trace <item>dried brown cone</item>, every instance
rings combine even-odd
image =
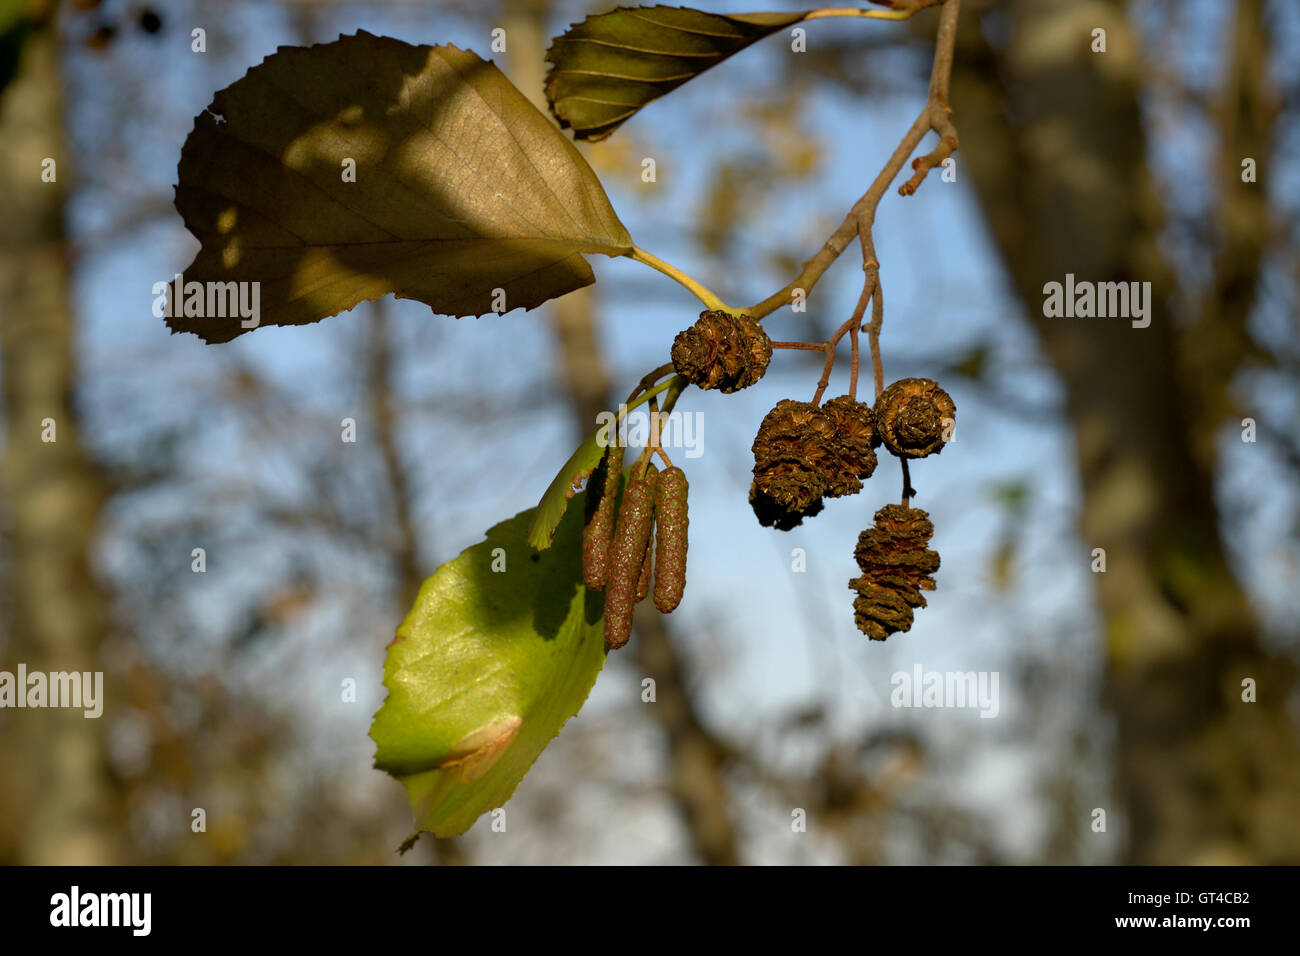
[[[604,635],[607,648],[617,648],[626,644],[630,636],[637,591],[653,524],[653,508],[656,473],[653,466],[645,476],[629,481],[619,508],[618,520],[611,545],[609,569],[606,584]]]
[[[583,533],[583,571],[585,584],[590,590],[603,590],[607,576],[610,544],[614,531],[617,499],[620,488],[625,449],[615,441],[608,446],[604,455],[588,481],[586,497],[586,520]]]
[[[927,604],[920,591],[936,589],[932,576],[941,565],[938,553],[926,547],[934,529],[926,511],[888,504],[875,514],[875,526],[861,532],[854,555],[863,574],[849,582],[849,587],[859,594],[854,601],[855,623],[872,640],[885,640],[891,633],[910,630],[914,618],[913,609]]]
[[[772,354],[771,339],[758,322],[746,315],[737,316],[721,311],[704,311],[693,326],[679,333],[674,340],[671,355],[675,370],[693,384],[704,389],[718,388],[725,393],[731,393],[754,384],[764,375]]]
[[[750,501],[761,524],[786,531],[800,524],[803,518],[821,511],[827,471],[836,463],[829,442],[832,426],[819,407],[810,403],[786,399],[779,402],[763,419],[752,447],[755,460]]]
[[[804,519],[814,517],[823,510],[824,503],[821,497],[814,498],[806,506],[798,508],[792,507],[783,500],[759,489],[756,482],[751,484],[749,499],[752,509],[762,527],[770,527],[783,531],[788,531],[800,525]]]
[[[844,395],[830,400],[822,406],[823,414],[832,427],[829,445],[834,455],[836,467],[827,469],[825,496],[837,497],[855,494],[862,489],[862,479],[869,478],[877,466],[877,457],[872,446],[878,443],[875,436],[874,417],[870,406]]]
[[[945,441],[945,436],[955,419],[955,404],[949,395],[934,381],[921,378],[906,378],[894,382],[881,393],[875,405],[875,423],[879,439],[890,452],[903,458],[919,458],[941,452]]]
[[[654,601],[656,608],[662,613],[671,613],[681,601],[685,586],[689,520],[687,510],[688,484],[684,471],[674,466],[663,471],[658,477],[655,504],[656,532],[655,538]]]

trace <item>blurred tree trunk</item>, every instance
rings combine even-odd
[[[665,736],[669,757],[669,790],[686,825],[697,855],[708,865],[738,865],[740,861],[725,770],[731,751],[702,724],[694,699],[689,666],[678,652],[664,617],[650,602],[637,606],[634,616],[634,646],[642,672],[655,680],[656,699],[651,709]]]
[[[61,126],[64,117],[56,35],[46,26],[31,33],[22,48],[16,76],[0,96],[0,223],[0,374],[3,378],[4,452],[0,472],[0,492],[10,525],[7,590],[11,596],[10,633],[4,649],[7,670],[23,661],[30,671],[103,671],[97,651],[110,619],[109,602],[91,572],[90,555],[107,486],[81,446],[76,409],[76,327],[70,299],[70,277],[63,223],[68,170]],[[116,793],[107,762],[104,732],[108,718],[88,719],[75,708],[10,712],[7,724],[21,741],[19,763],[5,765],[5,775],[20,788],[19,813],[5,822],[21,831],[4,848],[26,864],[118,863]],[[42,161],[49,156],[57,162],[57,182],[42,182]],[[48,419],[57,430],[55,442],[41,440]]]
[[[597,415],[608,407],[610,383],[594,318],[593,292],[587,287],[551,302],[548,312],[556,339],[555,358],[584,438],[588,429],[594,429]],[[550,0],[506,0],[504,22],[507,41],[507,62],[511,80],[545,116],[551,116],[543,90],[546,68],[544,56],[549,43],[545,18],[551,6]]]
[[[669,790],[685,823],[695,851],[706,865],[733,865],[739,862],[724,770],[727,750],[701,723],[690,688],[687,662],[678,654],[666,622],[652,604],[645,603],[636,608],[633,647],[642,670],[656,681],[656,702],[651,709],[666,738],[670,774]],[[610,381],[595,319],[594,293],[584,288],[554,301],[550,309],[560,375],[574,412],[578,432],[583,438],[595,427],[598,414],[610,407]],[[505,23],[510,74],[513,81],[541,111],[550,116],[543,92],[545,50],[548,44],[545,19],[549,0],[507,0]]]
[[[1115,718],[1115,783],[1124,823],[1122,862],[1145,864],[1232,862],[1300,862],[1300,823],[1292,809],[1300,784],[1300,748],[1286,705],[1293,690],[1293,665],[1264,651],[1250,602],[1225,559],[1214,492],[1219,431],[1232,417],[1231,378],[1251,348],[1246,331],[1265,237],[1262,185],[1240,183],[1240,158],[1252,155],[1264,167],[1271,123],[1264,80],[1267,53],[1259,1],[1239,4],[1220,128],[1223,156],[1214,187],[1223,191],[1216,220],[1215,277],[1195,315],[1178,314],[1174,276],[1158,247],[1164,222],[1154,189],[1140,98],[1148,65],[1121,1],[1079,5],[1073,0],[1012,0],[996,7],[975,5],[959,45],[951,97],[962,140],[958,163],[971,176],[998,249],[1066,391],[1068,415],[1074,427],[1082,491],[1081,529],[1085,549],[1105,548],[1107,572],[1094,576],[1105,622],[1106,698]],[[1123,319],[1043,318],[1044,283],[1064,281],[1068,272],[1079,280],[1152,282],[1151,326],[1138,329]],[[1244,678],[1258,681],[1258,704],[1241,701]],[[1091,52],[1092,29],[1106,29],[1107,53]]]

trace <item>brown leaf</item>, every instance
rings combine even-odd
[[[490,63],[452,46],[417,46],[361,32],[321,46],[283,47],[215,97],[210,109],[199,115],[182,151],[175,204],[202,247],[184,276],[188,300],[192,283],[258,283],[256,301],[247,286],[244,313],[257,301],[260,313],[246,318],[217,294],[204,315],[171,315],[166,322],[173,330],[193,332],[209,342],[224,342],[256,326],[309,324],[390,292],[426,303],[437,312],[461,316],[532,307],[594,281],[583,253],[628,254],[633,244],[592,170],[565,137]],[[354,161],[355,181],[344,175]]]

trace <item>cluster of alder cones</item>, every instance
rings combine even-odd
[[[903,460],[941,453],[955,420],[955,406],[949,395],[931,379],[909,378],[894,382],[880,393],[874,407],[845,394],[821,404],[784,399],[764,417],[752,446],[755,462],[749,500],[761,524],[787,531],[822,510],[824,498],[857,494],[876,469],[879,446]],[[605,643],[610,648],[622,647],[630,637],[634,607],[653,591],[657,610],[668,614],[679,605],[685,587],[688,482],[680,467],[659,472],[647,455],[623,478],[624,447],[612,440],[587,485],[582,571],[588,589],[605,591]],[[927,605],[921,591],[934,589],[940,555],[926,547],[934,529],[925,510],[890,504],[876,512],[874,526],[861,532],[854,554],[862,574],[848,583],[858,595],[854,602],[855,624],[874,641],[911,628],[914,609]],[[697,387],[731,393],[756,383],[765,375],[774,347],[760,324],[748,316],[706,310],[695,324],[677,335],[671,351],[675,371]]]
[[[821,404],[784,399],[764,417],[753,444],[754,463],[750,502],[761,524],[787,531],[822,510],[824,498],[857,494],[877,467],[876,447],[905,460],[941,453],[955,423],[955,406],[950,396],[933,380],[908,377],[893,383],[880,393],[874,407],[845,394]],[[862,574],[848,584],[858,595],[854,602],[856,626],[874,640],[883,640],[891,633],[911,629],[914,608],[926,606],[921,590],[934,590],[940,555],[926,547],[934,529],[925,511],[891,504],[876,512],[874,526],[861,532],[855,554]],[[756,383],[766,371],[773,344],[758,322],[747,316],[708,310],[673,342],[672,357],[676,372],[701,388],[732,392]]]

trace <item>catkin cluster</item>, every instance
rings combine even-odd
[[[825,498],[856,495],[877,468],[877,447],[906,460],[941,453],[955,425],[955,403],[934,380],[906,377],[881,390],[874,407],[845,394],[821,404],[784,399],[763,418],[752,445],[754,461],[749,501],[761,525],[788,531],[823,509]],[[588,499],[595,495],[584,536],[584,573],[589,589],[605,589],[605,641],[610,648],[622,646],[629,638],[634,605],[648,595],[653,577],[656,606],[665,613],[677,606],[685,583],[687,479],[676,467],[658,475],[652,466],[630,480],[620,499],[622,453],[609,453],[589,484]],[[862,574],[850,582],[857,626],[875,641],[911,628],[914,609],[927,604],[920,591],[933,589],[940,556],[925,546],[934,531],[926,512],[892,504],[876,512],[875,525],[861,533],[855,554]],[[675,372],[697,387],[731,393],[756,383],[766,371],[774,346],[760,323],[746,315],[706,310],[692,326],[676,335],[671,352]]]
[[[583,569],[587,588],[605,591],[605,644],[611,649],[623,646],[630,637],[634,606],[648,596],[653,585],[655,607],[662,613],[671,613],[680,603],[685,587],[688,524],[687,507],[688,484],[682,469],[673,466],[660,473],[651,462],[642,473],[630,478],[620,496],[623,451],[610,448],[588,483],[588,519],[584,528]]]

